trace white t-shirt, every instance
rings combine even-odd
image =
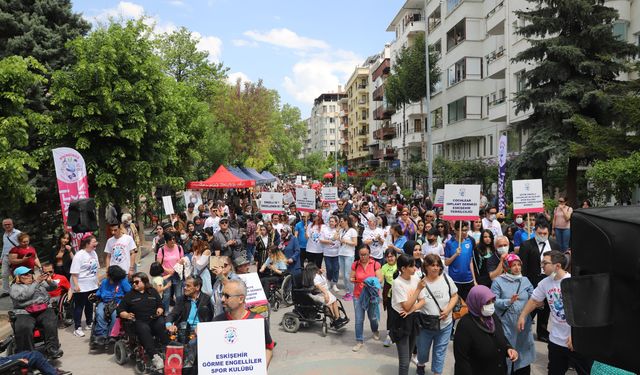
[[[203,224],[203,229],[205,229],[211,226],[214,234],[220,230],[220,228],[219,224],[220,218],[217,216],[209,216],[205,221],[204,226]]]
[[[326,240],[331,240],[333,244],[322,244],[324,256],[334,257],[338,256],[340,242],[336,240],[334,240],[334,236],[337,230],[338,229],[332,229],[327,225],[323,225],[321,231],[321,239]]]
[[[324,290],[328,292],[329,296],[329,300],[328,304],[330,304],[336,301],[336,297],[329,290],[327,280],[325,276],[321,274],[316,274],[314,278],[314,285],[318,286],[318,285],[322,287]]]
[[[131,266],[131,253],[136,247],[134,240],[131,236],[124,234],[118,239],[112,237],[107,240],[104,252],[110,254],[111,254],[110,265],[116,265],[118,266],[128,273]]]
[[[274,224],[272,225],[275,231],[276,229],[277,233],[281,233],[280,232],[284,226],[284,224],[282,223],[277,223],[279,224]]]
[[[370,240],[374,241],[369,245],[371,252],[371,257],[378,259],[382,259],[384,256],[384,237],[384,230],[381,228],[370,229],[367,224],[363,233],[363,241]],[[377,238],[379,235],[383,241],[378,241]]]
[[[491,231],[493,233],[494,237],[501,236],[503,235],[501,225],[497,220],[490,221],[486,218],[482,218],[482,223],[483,229],[487,229]]]
[[[311,253],[318,254],[322,254],[323,252],[322,244],[319,241],[321,237],[321,230],[318,230],[318,227],[310,223],[307,228],[307,232],[309,236],[308,238],[306,252]]]
[[[568,272],[562,279],[556,280],[549,276],[543,279],[534,290],[531,298],[539,302],[546,298],[550,309],[550,323],[549,340],[555,344],[563,347],[567,347],[567,341],[571,334],[571,327],[567,324],[562,296],[561,283],[563,279],[571,277]]]
[[[392,307],[399,313],[404,311],[401,305],[403,302],[407,301],[411,293],[412,293],[417,289],[420,278],[415,274],[408,280],[406,280],[400,276],[394,279],[392,286]]]
[[[444,310],[450,301],[450,295],[454,295],[458,290],[453,280],[444,272],[436,281],[432,283],[427,280],[427,285],[439,304],[441,310]],[[440,315],[440,310],[425,287],[422,292],[421,297],[425,299],[425,304],[419,312],[429,315]],[[450,312],[448,316],[445,320],[441,320],[441,327],[445,327],[452,322],[452,315]],[[447,286],[447,282],[445,280],[445,276],[449,282],[449,286]]]
[[[78,274],[78,285],[81,292],[92,291],[98,289],[98,279],[97,275],[99,267],[99,262],[98,257],[95,251],[88,252],[84,250],[79,250],[74,256],[70,269],[70,274]],[[72,276],[71,281],[72,288],[75,287]],[[128,272],[129,267],[127,267]]]
[[[355,257],[355,246],[348,245],[344,243],[340,243],[339,252],[339,256],[344,256]],[[347,241],[357,241],[357,232],[354,228],[350,228],[346,231],[342,230],[340,232],[340,239]]]

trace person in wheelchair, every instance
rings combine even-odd
[[[177,300],[174,308],[167,316],[165,325],[168,332],[172,334],[178,333],[178,328],[182,323],[187,323],[187,333],[190,338],[192,334],[194,338],[189,340],[190,354],[194,359],[197,352],[197,324],[201,322],[211,322],[214,316],[214,311],[210,296],[208,294],[201,292],[202,284],[202,280],[198,277],[187,277],[184,284],[184,295]]]
[[[338,327],[349,319],[339,317],[340,316],[337,298],[329,291],[327,281],[321,269],[319,269],[315,263],[311,262],[306,265],[302,275],[302,287],[310,291],[309,295],[314,301],[327,307],[330,312],[331,326]]]
[[[57,313],[59,318],[63,319],[66,326],[73,324],[73,318],[71,308],[72,291],[70,287],[70,283],[66,276],[55,273],[54,266],[50,263],[46,262],[42,264],[42,273],[50,276],[52,280],[56,285],[55,289],[48,292],[50,299],[50,305]],[[60,300],[66,295],[64,306],[60,306]],[[63,309],[65,311],[60,311],[59,309]]]
[[[269,289],[269,285],[273,283],[280,286],[288,270],[287,259],[282,250],[279,246],[271,246],[266,260],[259,270],[259,274],[263,289],[267,294]]]
[[[0,374],[13,374],[12,370],[17,370],[23,368],[30,370],[38,370],[43,375],[71,375],[71,372],[60,369],[57,369],[51,365],[43,354],[37,351],[25,351],[16,354],[0,357]],[[19,374],[23,372],[15,372]]]
[[[49,306],[50,299],[48,291],[56,288],[57,286],[48,274],[41,274],[36,280],[32,269],[23,266],[14,269],[15,282],[10,288],[10,294],[16,316],[14,327],[16,343],[16,352],[28,351],[33,350],[33,332],[36,325],[41,326],[44,332],[46,354],[52,359],[58,358],[63,355],[58,338],[57,319],[54,312]]]
[[[155,289],[151,286],[148,276],[142,272],[138,272],[133,275],[132,279],[133,285],[133,289],[124,296],[117,309],[118,314],[121,319],[132,321],[135,330],[136,336],[143,347],[154,368],[159,370],[164,368],[164,363],[162,358],[156,349],[154,339],[154,335],[162,345],[166,346],[168,342],[168,338],[165,326],[162,298]]]
[[[92,337],[96,344],[101,346],[105,345],[108,336],[115,323],[117,316],[116,310],[123,297],[130,292],[132,288],[126,277],[126,273],[120,266],[112,265],[107,270],[106,277],[101,283],[97,291],[95,296],[98,301],[95,312],[96,314],[94,331]]]

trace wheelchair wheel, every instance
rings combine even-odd
[[[328,326],[326,320],[322,322],[321,331],[321,335],[322,337],[326,337],[328,332]]]
[[[293,286],[292,287],[293,281],[293,276],[291,275],[287,275],[284,279],[281,286],[280,290],[280,294],[282,298],[282,301],[288,306],[293,305],[293,298],[292,294]]]
[[[128,360],[127,348],[125,343],[121,340],[117,340],[114,346],[114,358],[116,362],[120,365],[124,365]]]
[[[134,371],[137,375],[141,375],[146,373],[147,367],[143,360],[139,360],[135,363]]]
[[[6,355],[9,356],[15,354],[16,354],[16,346],[15,337],[14,337],[12,342],[7,346],[6,351]]]
[[[281,324],[284,330],[289,333],[296,333],[299,329],[300,325],[300,321],[298,317],[292,314],[286,313],[283,317],[282,324]]]

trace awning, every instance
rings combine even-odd
[[[241,170],[248,176],[256,181],[256,185],[263,185],[268,183],[266,178],[264,177],[254,169],[252,168],[244,167],[240,167]]]
[[[205,189],[228,188],[247,188],[255,186],[255,180],[251,179],[244,179],[231,172],[222,165],[221,165],[213,175],[203,181],[194,181],[187,183],[187,189]]]
[[[227,169],[232,173],[238,177],[245,180],[251,180],[256,181],[244,172],[238,167],[227,166]]]
[[[261,175],[266,179],[266,183],[271,183],[276,182],[277,178],[268,171],[267,172],[266,170],[261,172]]]

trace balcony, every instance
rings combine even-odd
[[[398,155],[398,153],[396,149],[391,147],[388,147],[380,151],[382,151],[382,158],[386,160],[390,160],[395,159]]]
[[[368,136],[368,130],[367,128],[363,128],[356,134],[359,136]]]
[[[390,59],[386,57],[380,64],[372,74],[371,79],[372,77],[372,81],[374,81],[380,77],[382,76],[385,77],[389,74],[390,70]]]
[[[390,119],[392,114],[396,112],[395,108],[391,105],[387,103],[383,103],[383,104],[375,109],[374,114],[374,119],[377,120],[383,120]]]
[[[342,138],[341,139],[340,138],[338,142],[340,145],[344,145],[348,143],[346,139]]]
[[[382,101],[384,98],[384,85],[381,85],[373,91],[372,96],[372,100],[375,101]]]
[[[507,116],[507,108],[505,92],[504,90],[499,91],[501,92],[494,93],[490,96],[494,99],[488,103],[488,108],[489,120],[492,122],[501,122],[506,120]]]
[[[396,128],[394,127],[384,127],[374,131],[373,136],[374,139],[379,140],[386,140],[393,139],[396,135]]]
[[[486,24],[487,34],[492,35],[500,35],[504,34],[504,24],[506,13],[504,6],[504,0],[502,0],[490,11],[487,13],[486,20]]]
[[[504,46],[500,46],[499,48],[484,57],[487,63],[487,77],[494,79],[504,79],[506,70],[507,60]]]
[[[364,152],[369,152],[369,147],[365,145],[358,147],[358,149],[359,151]]]
[[[360,83],[356,85],[357,89],[358,90],[367,90],[367,84],[364,83]]]

